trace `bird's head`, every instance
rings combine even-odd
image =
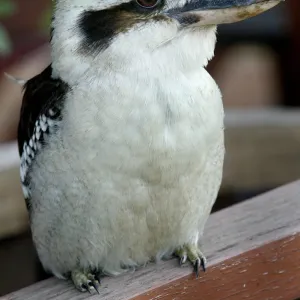
[[[224,23],[230,23],[243,20],[261,13],[277,5],[281,0],[57,0],[53,24],[52,52],[54,65],[59,69],[64,69],[68,73],[73,72],[75,76],[80,76],[87,70],[101,61],[102,66],[119,68],[140,66],[147,69],[147,65],[151,66],[165,63],[167,58],[169,62],[176,61],[183,67],[205,66],[214,53],[216,25]]]

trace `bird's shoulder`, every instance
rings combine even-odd
[[[34,137],[34,131],[40,128],[42,138],[43,133],[48,133],[52,123],[51,121],[57,120],[61,117],[60,115],[64,99],[68,89],[68,85],[60,79],[52,77],[52,66],[50,65],[43,70],[43,71],[26,82],[24,86],[24,91],[20,115],[18,130],[18,138],[19,154],[22,155],[25,143],[29,143],[30,139]]]
[[[29,187],[28,173],[39,150],[45,145],[46,137],[51,134],[55,133],[61,120],[61,114],[65,99],[69,86],[59,78],[52,78],[52,66],[50,65],[39,74],[27,81],[24,86],[24,91],[18,128],[18,146],[21,159],[20,173],[24,195],[27,200],[29,197]]]

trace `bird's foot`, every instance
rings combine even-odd
[[[100,280],[99,276],[91,272],[86,272],[78,270],[75,270],[71,272],[71,278],[75,286],[79,291],[84,292],[89,291],[87,292],[92,293],[94,289],[95,290],[99,293],[100,284]]]
[[[204,272],[206,271],[206,265],[207,261],[206,258],[202,252],[198,247],[197,245],[189,244],[185,244],[177,249],[174,254],[179,257],[180,261],[180,265],[184,264],[188,261],[190,261],[194,267],[194,271],[195,271],[197,277],[199,277],[199,270],[201,266]]]

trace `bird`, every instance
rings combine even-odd
[[[206,223],[221,186],[225,152],[224,139],[224,110],[220,88],[205,68],[214,55],[218,24],[237,22],[261,13],[277,5],[281,0],[105,0],[56,0],[51,27],[51,62],[41,73],[23,82],[23,97],[18,128],[18,145],[20,157],[20,181],[28,210],[32,239],[43,268],[58,278],[72,281],[75,288],[82,292],[99,292],[102,276],[117,276],[169,257],[178,257],[180,265],[191,263],[197,276],[201,268],[205,271],[207,261],[199,245],[203,236]]]

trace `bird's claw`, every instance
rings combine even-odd
[[[198,258],[197,259],[194,264],[194,270],[196,274],[197,279],[199,276],[199,272],[200,266],[205,273],[206,269],[206,262],[205,258],[201,257],[200,259],[200,257]]]
[[[179,257],[180,261],[180,265],[181,265],[185,264],[187,260],[191,262],[193,264],[197,279],[199,276],[199,272],[200,266],[205,273],[206,269],[206,263],[207,261],[201,250],[196,246],[194,245],[187,244],[175,250],[175,255]]]
[[[76,270],[71,272],[71,278],[75,286],[79,291],[84,292],[88,291],[91,295],[93,292],[93,290],[96,290],[99,295],[100,284],[100,280],[98,276],[94,274],[87,272],[87,273],[82,271]]]

